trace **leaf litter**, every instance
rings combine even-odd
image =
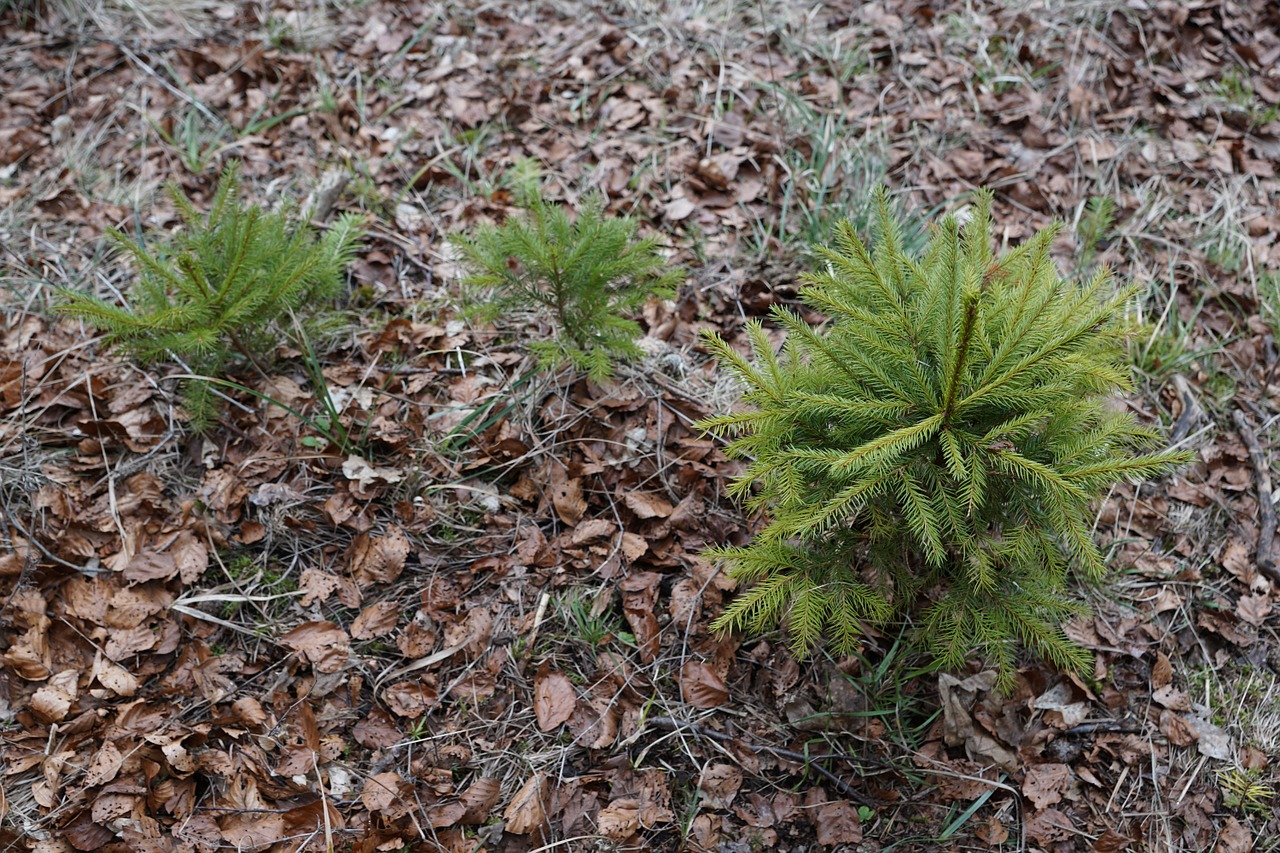
[[[1277,399],[1276,365],[1280,23],[1263,0],[1084,4],[703,4],[679,14],[642,5],[374,3],[355,8],[300,3],[282,12],[213,2],[127,28],[100,16],[81,24],[7,5],[0,61],[0,227],[7,291],[0,347],[0,643],[4,778],[0,838],[19,849],[523,850],[601,837],[623,849],[883,848],[931,850],[1011,843],[1059,850],[1242,849],[1280,832],[1275,815],[1228,806],[1213,770],[1246,764],[1275,782],[1276,621],[1258,454],[1269,467]],[[1098,535],[1125,572],[1068,631],[1096,655],[1089,684],[1028,666],[1013,697],[992,694],[982,671],[896,682],[894,638],[873,636],[853,659],[793,661],[773,636],[745,642],[709,632],[732,587],[699,554],[750,534],[722,487],[738,469],[689,424],[730,401],[695,343],[702,327],[738,337],[744,319],[795,299],[808,208],[854,215],[876,169],[919,210],[952,209],[974,184],[994,185],[1005,240],[1016,241],[1055,216],[1077,224],[1091,195],[1114,199],[1118,223],[1087,248],[1126,277],[1154,284],[1140,311],[1138,412],[1180,426],[1199,459],[1179,479],[1116,490],[1098,512]],[[292,409],[318,413],[325,394],[362,452],[345,456],[285,408],[236,393],[213,434],[188,436],[165,368],[142,372],[91,345],[83,328],[49,318],[50,283],[127,293],[129,270],[96,250],[107,226],[173,225],[160,178],[202,194],[227,157],[244,160],[246,185],[264,204],[310,194],[333,165],[359,164],[336,205],[377,223],[352,270],[349,335],[326,350],[322,390],[283,346],[269,375],[241,379]],[[502,173],[521,155],[550,167],[555,200],[571,202],[592,186],[661,237],[691,279],[675,301],[645,308],[647,360],[605,386],[558,376],[522,381],[531,365],[511,342],[455,318],[444,297],[458,270],[440,246],[445,235],[511,211]],[[1057,253],[1068,271],[1082,247],[1066,238]]]

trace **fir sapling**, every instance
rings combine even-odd
[[[604,197],[598,192],[588,194],[574,217],[564,207],[546,202],[536,171],[525,165],[514,189],[521,209],[499,226],[481,226],[468,236],[453,238],[470,273],[463,281],[465,309],[477,320],[489,322],[515,311],[534,309],[556,327],[552,339],[528,343],[542,368],[555,369],[569,364],[596,380],[610,377],[617,361],[637,359],[643,353],[636,342],[642,331],[632,317],[650,298],[671,296],[682,275],[663,258],[654,239],[637,239],[637,225],[631,218],[608,215]]]
[[[241,200],[238,164],[232,164],[222,174],[208,212],[202,215],[175,184],[168,187],[183,225],[174,235],[152,235],[146,243],[112,230],[108,234],[135,262],[138,277],[130,291],[128,304],[122,306],[79,291],[63,290],[60,312],[86,320],[104,332],[106,343],[147,364],[177,358],[198,375],[218,378],[239,359],[255,365],[287,335],[296,311],[309,316],[341,291],[344,269],[352,259],[361,233],[358,216],[344,214],[319,238],[308,224],[295,222],[291,209],[270,213]],[[194,425],[201,427],[212,413],[209,383],[198,380],[186,384],[186,402]]]
[[[921,256],[907,253],[883,190],[876,195],[878,242],[870,251],[848,223],[837,228],[833,246],[818,249],[819,272],[806,276],[802,299],[832,319],[816,328],[787,308],[775,307],[772,318],[788,335],[776,354],[759,322],[748,324],[751,362],[713,333],[706,338],[715,355],[746,385],[745,409],[707,419],[702,428],[730,439],[728,453],[750,461],[730,490],[768,522],[748,545],[711,550],[746,587],[715,624],[721,630],[762,631],[784,621],[794,652],[803,653],[825,637],[842,653],[855,647],[863,625],[910,617],[918,627],[916,637],[944,666],[960,667],[975,650],[996,664],[1004,687],[1011,686],[1019,644],[1064,669],[1089,672],[1090,659],[1064,635],[1063,622],[1087,609],[1065,589],[1070,568],[1099,579],[1107,567],[1092,534],[1093,505],[1116,481],[1150,479],[1188,458],[1185,453],[1154,449],[1161,440],[1115,402],[1131,385],[1123,357],[1123,308],[1135,291],[1115,287],[1106,269],[1080,283],[1062,279],[1049,255],[1057,224],[998,257],[992,251],[989,192],[981,192],[966,226],[948,216],[935,227]]]

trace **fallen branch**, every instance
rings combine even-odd
[[[1277,527],[1277,517],[1272,498],[1272,486],[1267,459],[1252,428],[1243,412],[1238,409],[1232,413],[1237,429],[1247,449],[1253,469],[1259,514],[1260,527],[1256,549],[1256,563],[1260,572],[1280,589],[1280,573],[1271,554],[1271,549]]]

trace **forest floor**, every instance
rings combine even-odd
[[[0,650],[0,837],[6,850],[479,850],[1280,851],[1280,657],[1269,466],[1280,406],[1275,331],[1280,320],[1280,7],[1270,0],[1050,0],[829,3],[759,0],[151,2],[0,0]],[[920,216],[961,209],[974,187],[992,187],[1001,240],[1015,244],[1058,217],[1068,223],[1056,254],[1067,275],[1104,263],[1143,287],[1131,351],[1139,388],[1126,405],[1198,455],[1191,467],[1159,482],[1115,489],[1100,508],[1096,530],[1117,570],[1107,583],[1080,589],[1096,612],[1066,629],[1096,657],[1091,683],[1027,660],[1012,697],[991,692],[983,671],[925,675],[895,634],[871,633],[857,656],[792,658],[779,638],[720,637],[709,629],[733,587],[701,554],[708,545],[746,539],[751,527],[724,489],[739,468],[692,424],[736,398],[698,341],[709,327],[740,343],[745,320],[794,301],[809,249],[843,215],[864,226],[870,188],[882,181]],[[364,213],[367,229],[317,388],[298,349],[282,344],[267,374],[239,378],[281,406],[239,393],[203,437],[186,428],[170,364],[143,369],[101,346],[92,329],[54,314],[59,287],[126,296],[133,272],[104,231],[170,229],[178,222],[162,183],[175,180],[202,205],[227,162],[241,160],[247,197],[266,206],[309,197],[328,173],[348,178],[334,210]],[[597,187],[688,272],[677,298],[644,310],[647,356],[607,383],[536,373],[521,343],[551,330],[474,327],[456,313],[457,257],[445,238],[512,212],[508,170],[523,156],[543,164],[553,200],[571,205]],[[353,442],[344,454],[316,430],[324,399],[337,403]],[[1091,198],[1114,202],[1114,226],[1085,215]]]

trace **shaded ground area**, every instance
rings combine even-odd
[[[1270,2],[760,3],[559,2],[138,5],[0,2],[0,235],[5,313],[0,340],[0,740],[4,768],[0,831],[7,849],[70,850],[930,850],[1277,850],[1277,577],[1262,523],[1271,511],[1280,235],[1280,11]],[[894,635],[870,635],[860,655],[792,660],[779,639],[720,638],[709,630],[733,586],[699,555],[708,544],[743,541],[751,531],[723,488],[737,470],[691,423],[736,399],[696,342],[703,327],[737,338],[745,320],[794,299],[807,248],[841,215],[864,227],[870,187],[883,179],[912,212],[956,211],[977,185],[996,189],[996,223],[1011,244],[1057,217],[1068,223],[1058,260],[1073,275],[1105,262],[1147,289],[1134,314],[1135,411],[1199,453],[1182,477],[1113,491],[1096,524],[1119,569],[1112,585],[1086,590],[1097,616],[1067,628],[1097,659],[1092,685],[1028,663],[1013,697],[994,696],[982,671],[911,678],[919,663]],[[222,165],[241,159],[248,194],[264,206],[313,198],[330,174],[347,179],[333,209],[366,213],[369,231],[322,358],[325,389],[307,377],[301,353],[282,345],[268,375],[239,378],[283,406],[236,394],[205,437],[185,430],[171,368],[143,370],[103,351],[88,329],[52,315],[58,287],[125,294],[133,273],[102,237],[108,225],[133,234],[177,224],[164,180],[206,199]],[[467,325],[452,306],[458,266],[445,236],[510,212],[509,169],[522,156],[542,162],[558,202],[598,187],[689,272],[677,299],[645,308],[647,358],[605,384],[535,373],[517,334]],[[323,394],[338,404],[356,445],[343,455],[315,428]],[[1115,206],[1114,225],[1088,212],[1094,197]]]

